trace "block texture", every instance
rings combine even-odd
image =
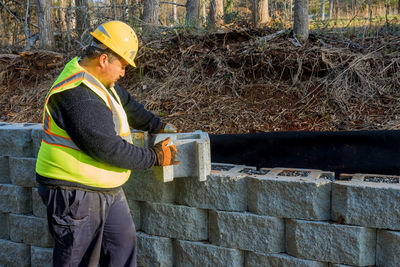
[[[12,184],[27,187],[36,187],[37,183],[36,182],[36,171],[35,173],[36,160],[35,158],[15,157],[10,157],[9,161],[10,171],[10,177]]]
[[[378,230],[377,241],[377,250],[376,257],[377,255],[376,262],[377,266],[387,266],[396,267],[400,266],[400,232],[387,231],[383,230]]]
[[[326,220],[330,219],[330,202],[331,182],[327,179],[311,179],[290,177],[268,178],[250,177],[248,183],[248,201],[249,211],[257,214],[287,218],[293,218],[313,220]]]
[[[5,156],[0,156],[0,184],[6,184],[11,182],[9,175],[9,157]]]
[[[287,253],[295,257],[327,262],[354,265],[358,266],[375,265],[375,259],[376,229],[365,228],[363,227],[333,224],[322,222],[316,222],[297,220],[287,220],[286,225],[286,235]]]
[[[135,225],[136,231],[141,230],[140,206],[140,202],[135,200],[127,199],[131,215],[133,219]]]
[[[25,157],[29,157],[33,156],[32,140],[31,135],[31,128],[34,124],[10,124],[1,127],[0,136],[0,142],[1,152],[0,152],[2,156],[12,156]]]
[[[171,182],[165,183],[159,180],[154,174],[153,170],[133,170],[131,176],[124,186],[123,186],[127,199],[143,201],[156,202],[164,202],[171,203],[175,201],[175,182]]]
[[[332,219],[336,221],[340,218],[343,219],[346,224],[357,225],[368,227],[396,230],[400,230],[400,211],[399,207],[400,199],[400,184],[390,184],[365,182],[354,180],[356,181],[338,181],[332,184]]]
[[[215,243],[221,246],[261,252],[275,252],[277,253],[285,251],[285,228],[283,219],[274,217],[254,215],[249,213],[210,211],[209,215],[210,241]]]
[[[180,267],[193,266],[223,266],[238,267],[242,267],[244,263],[244,255],[243,251],[235,249],[220,247],[214,245],[206,244],[198,242],[194,242],[179,240],[174,241],[174,248],[175,262],[174,266]]]
[[[142,229],[145,233],[179,239],[199,241],[208,239],[208,220],[207,211],[196,208],[166,204],[144,202],[142,212]]]
[[[197,179],[185,178],[176,179],[177,184],[177,201],[179,204],[207,209],[215,209],[229,211],[247,211],[247,205],[246,180],[244,176],[231,176],[216,174],[213,173],[208,176],[206,181],[198,181]]]
[[[9,221],[9,225],[10,239],[15,242],[19,242],[40,247],[52,247],[53,243],[52,238],[49,232],[48,227],[47,220],[43,218],[39,218],[32,216],[10,214]]]
[[[43,128],[42,124],[36,124],[31,127],[32,129],[31,136],[32,140],[33,156],[36,157],[37,157],[39,149],[40,149],[41,142],[42,140]]]
[[[53,249],[51,248],[43,248],[32,246],[31,247],[31,267],[51,267],[53,266],[52,261]]]
[[[299,267],[329,267],[328,263],[319,262],[315,261],[308,260],[296,258],[286,254],[264,254],[252,252],[249,252],[246,257],[245,267],[253,267],[257,266],[272,267],[277,267],[275,266],[284,267],[290,267],[294,266]]]
[[[6,184],[0,184],[0,199],[6,200],[8,201],[0,201],[0,212],[10,212],[18,214],[28,213],[32,211],[31,200],[31,192],[30,188],[27,188],[19,186]]]
[[[8,240],[0,239],[0,266],[21,267],[28,266],[26,267],[30,266],[30,246],[20,243],[16,243]]]
[[[9,214],[7,213],[0,213],[0,239],[9,239],[8,222],[8,218]]]
[[[46,218],[47,218],[47,214],[46,207],[43,202],[40,196],[39,196],[37,188],[32,188],[32,207],[33,215],[37,217]]]
[[[171,239],[164,237],[155,236],[151,236],[141,232],[137,232],[138,255],[137,262],[138,266],[146,267],[149,266],[161,266],[165,267],[169,266],[173,267],[173,244]]]

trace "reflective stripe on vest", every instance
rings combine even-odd
[[[37,161],[36,171],[41,175],[45,177],[80,183],[93,187],[108,188],[112,188],[122,185],[128,178],[130,174],[130,170],[114,167],[106,163],[100,162],[92,158],[79,149],[64,130],[58,126],[52,118],[47,105],[49,98],[54,94],[77,87],[81,83],[85,84],[88,88],[101,98],[112,113],[115,131],[122,138],[131,143],[132,143],[127,117],[120,100],[112,87],[111,89],[115,95],[116,100],[101,83],[94,77],[85,71],[78,63],[77,58],[75,58],[68,63],[58,79],[51,88],[46,98],[43,119],[43,128],[44,130],[42,142]]]

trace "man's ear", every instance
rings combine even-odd
[[[108,62],[108,58],[107,54],[102,54],[99,56],[98,63],[101,68],[104,68],[105,66]]]

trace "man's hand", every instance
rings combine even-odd
[[[167,123],[164,128],[160,130],[160,133],[176,133],[178,132],[177,128],[173,125],[169,123]]]
[[[168,138],[154,145],[153,150],[155,152],[156,156],[156,165],[161,166],[176,165],[180,163],[180,161],[175,161],[175,159],[177,155],[177,150],[176,145],[170,145],[168,146],[169,141],[170,143],[170,139],[168,136]]]

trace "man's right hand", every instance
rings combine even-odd
[[[169,141],[170,143],[170,139],[168,136],[168,138],[154,145],[153,150],[155,152],[156,156],[156,163],[155,165],[161,166],[176,165],[180,163],[180,161],[175,161],[175,159],[177,155],[177,150],[176,145],[170,145],[168,146]]]

